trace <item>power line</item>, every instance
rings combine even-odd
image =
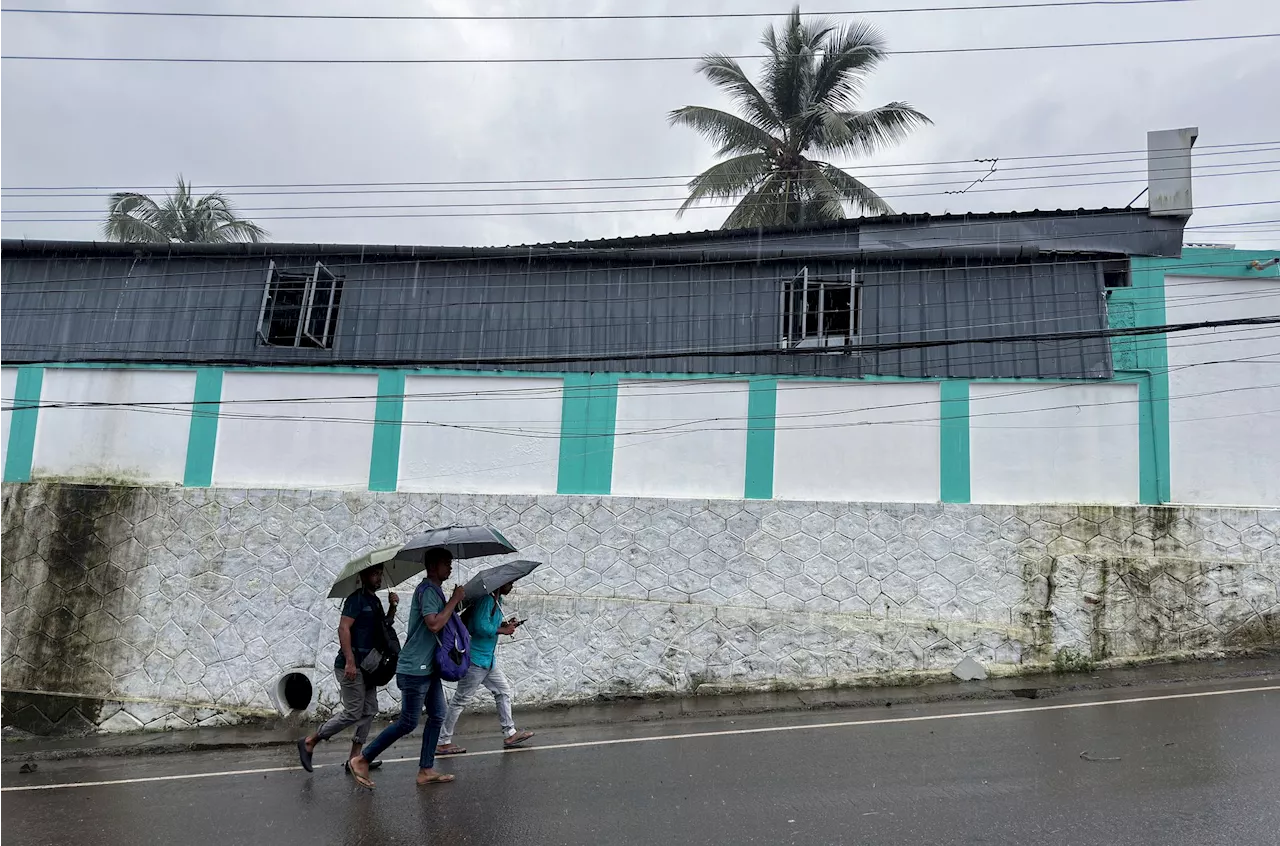
[[[806,349],[781,349],[771,346],[739,349],[712,348],[673,350],[649,350],[618,352],[602,351],[580,354],[504,356],[477,356],[458,354],[445,358],[415,357],[411,359],[385,358],[354,361],[334,358],[324,361],[327,366],[369,366],[458,367],[465,366],[486,367],[573,363],[596,364],[611,361],[648,361],[679,358],[737,358],[751,356],[765,356],[780,358],[812,356],[814,351]],[[1280,324],[1280,314],[1224,320],[1189,322],[1148,327],[1126,327],[1097,330],[1064,331],[971,338],[882,342],[874,344],[855,344],[840,348],[847,355],[905,351],[976,344],[1050,343],[1064,341],[1157,335],[1233,326],[1260,326]],[[202,365],[241,364],[239,359],[209,357],[199,360]],[[115,359],[100,357],[91,360],[97,363],[112,363]]]
[[[560,215],[610,214],[671,211],[680,211],[682,205],[627,208],[608,208],[514,211],[412,212],[377,214],[303,215],[258,215],[257,220],[334,220],[456,218],[513,217]],[[1055,185],[979,188],[966,193],[973,194],[1036,190],[1063,189],[1131,184],[1147,180],[1145,175],[1136,175],[1130,179],[1091,181]],[[82,223],[102,222],[100,217],[87,218],[11,218],[9,223]],[[879,195],[886,199],[897,199],[944,196],[947,192],[927,191],[907,193],[886,193]],[[699,202],[691,210],[733,209],[736,203]],[[1280,172],[1280,169],[1262,169],[1235,173],[1204,174],[1200,178],[1215,176],[1238,176]],[[57,213],[33,210],[32,214]],[[581,204],[607,201],[581,201]],[[445,207],[425,204],[419,207]],[[487,204],[495,207],[503,204]]]
[[[88,16],[276,20],[385,21],[399,22],[414,21],[591,21],[776,18],[786,15],[786,11],[760,12],[567,15],[424,15],[277,13],[246,13],[63,9],[5,8],[4,13]],[[1028,10],[1079,7],[1138,6],[1190,2],[1194,0],[1058,0],[1044,3],[1004,3],[960,6],[898,7],[799,13],[805,17],[834,17],[870,15],[1007,10]]]
[[[356,210],[446,208],[482,208],[598,205],[651,202],[683,202],[683,197],[662,196],[658,197],[629,197],[601,199],[490,201],[404,204],[379,203],[277,206],[239,206],[237,211],[249,212],[313,210]],[[1082,185],[1123,184],[1150,176],[1148,170],[1137,170],[1103,171],[1069,174],[1040,174],[988,180],[985,184],[1112,175],[1133,175],[1135,180],[1105,180],[1101,182],[1019,186],[1023,190],[1070,188]],[[100,209],[20,209],[4,208],[4,214],[97,214]],[[878,193],[885,188],[963,185],[971,183],[971,179],[940,181],[924,181],[872,186]],[[1263,174],[1280,172],[1280,168],[1263,168],[1240,171],[1226,171],[1198,174],[1199,179]],[[1240,167],[1280,163],[1280,158],[1259,161],[1234,163],[1217,167]],[[670,185],[636,186],[650,189],[661,187],[685,187],[674,183]],[[616,211],[649,211],[648,207]],[[698,208],[730,207],[726,205],[707,205]],[[788,202],[780,199],[771,202],[776,205]]]
[[[779,426],[779,420],[842,416],[898,408],[939,405],[938,400],[931,399],[883,405],[817,412],[800,412],[774,417],[772,424],[761,428],[774,431],[793,431],[848,428],[856,426],[928,424],[938,426],[936,416],[879,421],[852,421]],[[110,409],[183,417],[217,417],[221,420],[250,420],[272,422],[331,423],[365,426],[376,425],[376,420],[361,418],[260,414],[232,411],[207,412],[202,410],[157,406],[136,407],[121,404]],[[592,438],[590,434],[565,433],[560,429],[527,430],[427,420],[402,420],[401,425],[408,428],[443,428],[531,439],[568,440]],[[615,438],[659,434],[679,435],[711,431],[741,431],[744,425],[702,426],[709,423],[744,423],[752,419],[749,415],[682,420],[666,426],[659,426],[614,433]],[[1001,411],[971,412],[968,419],[1028,414],[1071,409],[1141,404],[1143,400],[1139,397],[1090,403],[1075,402],[1057,406]],[[1008,392],[998,397],[970,397],[970,403],[1079,387],[1109,386],[1122,383],[1108,381],[1058,384]],[[1280,383],[1222,388],[1186,394],[1169,394],[1168,402],[1249,391],[1280,389]],[[1137,426],[1135,422],[1124,424],[1092,424],[1037,428],[1092,428],[1116,425]],[[86,406],[53,404],[45,407],[69,410],[95,410]],[[799,385],[787,390],[810,390],[809,385]],[[38,406],[20,405],[8,410],[21,410]],[[1235,363],[1234,359],[1203,364]],[[1270,414],[1274,411],[1262,411],[1255,414]],[[846,381],[843,386],[860,383]]]
[[[23,405],[19,408],[82,408],[101,409],[145,407],[174,408],[181,406],[217,406],[285,404],[340,404],[371,401],[379,399],[399,399],[409,402],[468,402],[554,399],[573,394],[589,394],[599,389],[595,386],[554,385],[550,387],[498,388],[460,392],[425,392],[323,396],[298,396],[206,401],[194,399],[186,402],[164,401],[49,401],[34,405]],[[729,374],[713,377],[679,379],[679,384],[686,386],[723,386],[727,383],[736,383],[738,387],[693,391],[644,391],[643,397],[720,395],[740,392],[743,384],[757,376],[753,374]],[[1179,350],[1192,347],[1220,345],[1226,343],[1280,340],[1280,334],[1271,334],[1260,337],[1223,339],[1231,330],[1226,330],[1206,340],[1179,344]],[[1157,372],[1172,373],[1186,368],[1229,363],[1242,363],[1276,355],[1280,352],[1264,352],[1256,355],[1158,368]],[[871,384],[863,377],[839,377],[820,381],[802,383],[805,390],[846,387],[851,384]],[[1032,393],[1068,386],[1111,384],[1109,380],[1077,379],[1026,389],[1015,394]],[[628,380],[669,386],[672,381],[661,376],[628,375]],[[866,407],[858,410],[871,410],[929,404],[933,401],[915,401],[885,406]],[[530,372],[511,378],[548,380],[556,378],[535,372]],[[408,378],[447,379],[453,377],[428,374],[406,374]],[[940,377],[920,377],[920,381],[937,381]],[[1256,331],[1253,327],[1234,331]],[[820,415],[844,412],[821,412]],[[12,411],[12,406],[2,409]]]
[[[283,64],[328,65],[396,65],[551,64],[627,63],[700,61],[702,56],[496,57],[476,58],[268,58],[222,57],[123,57],[24,55],[3,55],[0,59],[14,61],[42,61],[121,63],[274,65]],[[887,51],[887,56],[951,55],[1089,48],[1122,47],[1270,39],[1280,37],[1280,33],[1250,33],[1242,34],[1140,40],[945,48],[934,48]],[[767,54],[744,54],[727,57],[734,59],[768,59]]]
[[[574,182],[589,182],[688,179],[697,174],[669,174],[665,175],[505,180],[473,180],[405,182],[269,183],[215,184],[201,187],[206,190],[230,190],[264,188],[324,188],[398,186],[454,186],[477,185],[554,184]],[[1003,162],[1018,161],[1039,161],[1068,158],[1095,158],[1101,156],[1124,156],[1144,154],[1141,158],[1041,165],[1037,167],[1081,167],[1096,164],[1145,161],[1146,149],[1119,150],[995,157]],[[1270,150],[1239,149],[1227,150],[1227,148],[1253,148],[1280,144],[1280,138],[1271,140],[1205,145],[1198,144],[1191,153],[1196,160],[1206,156],[1239,155]],[[910,167],[928,167],[974,163],[977,159],[961,159],[887,164],[867,163],[847,166],[863,170]],[[118,192],[118,186],[83,186],[11,186],[0,189],[6,191],[58,191],[69,190]],[[136,186],[135,191],[161,190],[170,189],[173,185]],[[1022,168],[1001,168],[1003,172]]]

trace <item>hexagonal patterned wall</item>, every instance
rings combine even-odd
[[[7,719],[24,709],[26,723],[114,730],[216,724],[273,709],[275,684],[295,668],[313,677],[319,713],[334,705],[337,602],[324,598],[334,573],[351,557],[436,525],[495,524],[529,557],[546,561],[511,597],[516,611],[531,622],[498,651],[523,705],[640,693],[688,693],[700,686],[821,686],[895,674],[945,670],[967,654],[1003,672],[1049,662],[1064,647],[1099,660],[1276,644],[1280,513],[1274,510],[1061,506],[1026,507],[833,503],[116,487],[41,483],[4,486],[3,673]],[[93,706],[51,705],[47,694],[73,694]],[[459,563],[458,579],[495,561]]]

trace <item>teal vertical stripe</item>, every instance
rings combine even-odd
[[[30,482],[38,419],[38,408],[41,396],[43,376],[43,368],[38,366],[19,367],[16,377],[3,476],[3,482]]]
[[[1166,336],[1162,334],[1127,339],[1112,338],[1112,359],[1117,369],[1136,371],[1139,388],[1139,497],[1142,504],[1157,505],[1171,501],[1168,353]],[[1178,260],[1136,257],[1131,259],[1131,287],[1111,290],[1108,303],[1109,328],[1160,326],[1166,323],[1164,292],[1165,271]],[[1214,275],[1207,268],[1204,275]]]
[[[969,412],[969,382],[948,380],[940,383],[940,497],[942,502],[969,503],[971,494],[970,481],[971,468]]]
[[[187,487],[208,487],[212,485],[214,462],[217,442],[223,375],[223,370],[216,368],[201,368],[196,371],[196,375],[183,484]]]
[[[567,374],[564,379],[560,449],[557,491],[561,494],[609,494],[611,489],[618,392],[618,375],[609,373]]]
[[[777,379],[754,379],[749,382],[747,434],[745,464],[745,482],[744,497],[750,499],[771,499],[773,495],[777,393]]]
[[[393,491],[397,490],[403,420],[405,384],[404,371],[379,371],[378,385],[368,487],[372,491]]]

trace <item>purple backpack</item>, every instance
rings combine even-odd
[[[460,681],[466,674],[470,666],[470,634],[456,612],[451,615],[444,628],[436,635],[437,645],[434,653],[438,671],[443,680],[453,682]],[[448,603],[441,588],[425,580],[420,587],[429,587],[437,593],[444,605]]]

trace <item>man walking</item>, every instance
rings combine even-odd
[[[379,645],[384,621],[384,612],[376,592],[382,587],[383,565],[378,564],[361,571],[359,575],[361,587],[344,600],[338,631],[340,648],[334,664],[340,693],[341,709],[313,734],[297,741],[301,764],[308,773],[313,771],[313,753],[318,743],[329,739],[350,726],[355,726],[350,757],[358,754],[365,742],[372,722],[378,711],[377,687],[366,679],[359,666],[373,648]],[[389,596],[389,609],[385,618],[394,619],[399,597],[393,591]]]
[[[513,618],[503,619],[501,597],[511,593],[514,582],[509,582],[497,590],[476,600],[463,615],[463,620],[471,635],[471,663],[468,672],[459,683],[450,703],[441,733],[437,754],[443,755],[462,754],[466,749],[452,743],[452,737],[461,713],[482,685],[493,694],[504,739],[504,748],[516,747],[534,736],[532,731],[517,731],[512,714],[512,690],[505,676],[495,663],[498,635],[513,635],[522,622]]]
[[[434,767],[436,747],[446,711],[442,682],[435,659],[436,635],[443,630],[465,595],[462,586],[456,586],[447,602],[444,597],[443,584],[452,574],[452,555],[446,548],[431,548],[425,554],[426,577],[415,589],[411,605],[406,637],[397,666],[397,683],[401,693],[401,709],[399,719],[381,733],[361,752],[352,756],[348,768],[359,784],[372,789],[370,770],[377,765],[379,756],[394,743],[415,729],[425,705],[428,715],[419,760],[420,768],[416,779],[419,786],[454,781],[454,775],[435,772]]]

